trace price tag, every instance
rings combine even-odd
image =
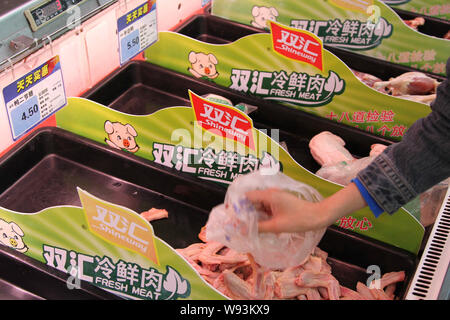
[[[153,44],[157,39],[158,35],[157,31],[156,0],[150,0],[132,10],[118,19],[118,37],[119,41],[120,63],[122,65]]]
[[[46,119],[59,109],[66,105],[67,102],[59,56],[56,56],[7,86],[3,90],[3,94],[12,134],[13,140],[17,140],[21,136]]]

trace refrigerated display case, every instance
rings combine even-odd
[[[226,88],[152,63],[152,57],[139,52],[122,61],[120,55],[119,19],[146,4],[156,5],[157,25],[152,30],[163,31],[170,30],[198,40],[218,44],[230,43],[260,30],[213,16],[209,13],[209,1],[25,1],[0,3],[0,22],[7,27],[0,31],[0,82],[3,90],[23,77],[38,71],[58,56],[56,71],[61,73],[65,103],[35,123],[28,124],[20,134],[15,133],[7,97],[3,93],[1,99],[0,126],[3,137],[0,147],[0,212],[2,219],[16,216],[27,237],[28,250],[26,254],[9,245],[0,245],[0,299],[149,299],[165,298],[228,299],[202,279],[176,251],[199,241],[198,236],[212,208],[224,201],[228,183],[220,183],[184,172],[173,163],[156,163],[154,145],[139,142],[140,152],[108,146],[103,125],[98,136],[93,124],[108,119],[140,119],[143,126],[153,124],[147,133],[138,130],[138,137],[157,144],[176,121],[190,130],[192,113],[190,91],[202,96],[213,94],[228,100],[235,106],[243,105],[255,129],[264,132],[279,129],[279,141],[287,157],[313,175],[320,167],[310,153],[308,145],[312,137],[323,131],[329,131],[343,138],[349,151],[357,158],[364,158],[373,143],[392,144],[395,140],[373,134],[271,101]],[[383,273],[405,270],[405,279],[395,290],[396,298],[409,300],[428,299],[448,300],[448,264],[450,257],[448,246],[450,195],[447,191],[434,224],[427,227],[418,253],[334,225],[329,227],[318,246],[327,252],[333,274],[341,284],[353,288],[368,277],[367,266],[378,265]],[[139,213],[152,208],[165,208],[169,213],[168,218],[150,222],[156,249],[156,262],[138,250],[124,247],[96,233],[92,225],[80,190],[84,190],[99,202],[139,218]],[[138,265],[139,272],[152,272],[165,281],[177,283],[176,291],[161,280],[159,289],[146,290],[142,287],[122,292],[106,281],[97,283],[106,257],[117,267],[120,261]],[[413,70],[408,67],[397,65],[336,48],[329,49],[350,67],[387,79]],[[85,276],[74,289],[70,266],[75,257],[85,259]],[[86,103],[86,114],[72,117],[73,107]],[[59,249],[66,252],[65,262],[60,266],[55,253]],[[32,116],[27,106],[23,111],[26,119]],[[434,79],[442,81],[444,77],[429,73]],[[37,220],[26,223],[27,216]],[[133,281],[129,277],[125,282],[132,285]],[[171,116],[163,121],[165,112]]]

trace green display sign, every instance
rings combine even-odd
[[[426,116],[431,111],[428,105],[383,94],[363,84],[340,59],[324,48],[319,38],[310,32],[288,27],[277,23],[271,23],[272,33],[265,33],[249,35],[231,43],[219,45],[206,43],[174,32],[160,32],[158,42],[144,52],[150,62],[196,78],[207,80],[242,93],[281,103],[297,109],[394,140],[400,140],[407,129],[418,119]]]
[[[381,0],[386,4],[392,7],[425,15],[439,18],[443,19],[450,20],[450,3],[446,0]]]
[[[68,274],[67,285],[68,289],[77,290],[82,280],[127,299],[165,300],[186,299],[225,299],[225,297],[205,282],[177,252],[163,241],[154,235],[152,226],[136,212],[95,197],[83,190],[78,191],[83,207],[61,206],[48,208],[33,214],[16,212],[0,207],[0,222],[3,232],[3,244],[51,267]]]
[[[265,133],[254,128],[247,115],[234,107],[205,100],[191,92],[191,100],[194,107],[173,107],[161,109],[151,114],[138,116],[120,112],[83,98],[69,98],[68,105],[57,113],[56,120],[59,127],[104,144],[112,138],[105,129],[105,122],[119,123],[125,127],[133,127],[136,133],[134,142],[140,148],[129,150],[122,148],[123,152],[129,152],[169,168],[207,180],[211,180],[226,186],[239,175],[265,169],[267,173],[281,171],[292,178],[314,187],[325,197],[335,193],[342,187],[319,177],[304,168],[291,157],[278,143]],[[347,229],[404,249],[417,254],[424,234],[424,228],[410,213],[403,209],[392,215],[384,214],[375,219],[370,209],[366,208],[336,222],[337,226]],[[171,263],[172,268],[177,271],[182,279],[192,279]],[[160,264],[167,263],[161,256],[161,250],[157,248]],[[191,282],[191,296],[196,291]],[[165,273],[164,267],[160,272]]]
[[[389,6],[378,0],[363,1],[351,0],[331,0],[327,1],[287,0],[278,1],[268,0],[252,0],[248,1],[226,0],[215,0],[212,5],[212,14],[245,24],[249,24],[262,29],[269,29],[267,21],[276,21],[287,26],[307,30],[319,36],[325,45],[356,51],[362,54],[425,71],[445,75],[445,66],[450,50],[450,41],[444,39],[423,34],[407,26],[401,19]]]

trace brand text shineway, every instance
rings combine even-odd
[[[136,228],[140,229],[144,231],[149,231],[133,222],[130,223],[126,218],[108,210],[97,205],[97,216],[93,217],[94,220],[98,221],[100,226],[101,230],[107,233],[118,239],[120,239],[137,248],[144,253],[147,251],[149,242],[136,236],[135,233]]]
[[[310,50],[310,46],[320,47],[320,44],[310,40],[306,40],[302,37],[298,35],[291,32],[285,30],[281,30],[281,39],[277,39],[277,42],[282,44],[281,49],[302,57],[314,63],[315,63],[319,54]]]
[[[227,136],[233,136],[240,140],[241,142],[245,142],[248,137],[249,132],[238,127],[239,122],[248,126],[249,122],[244,118],[236,116],[232,117],[229,113],[215,107],[207,104],[203,104],[204,108],[204,112],[199,115],[204,118],[207,125],[225,133]]]

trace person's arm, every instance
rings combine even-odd
[[[368,206],[358,188],[354,183],[350,184],[322,201],[315,203],[299,199],[295,196],[287,192],[276,189],[271,189],[251,191],[246,194],[247,198],[257,206],[262,206],[271,216],[270,220],[260,221],[258,227],[260,232],[270,232],[274,233],[289,232],[303,232],[316,229],[325,228],[334,223],[340,218],[348,214]]]
[[[383,212],[393,213],[422,192],[450,176],[450,58],[447,62],[447,79],[438,87],[436,100],[431,105],[433,111],[426,117],[418,120],[410,128],[401,141],[386,148],[369,166],[358,173],[356,180],[331,196],[317,203],[303,201],[288,193],[273,189],[249,192],[247,196],[253,203],[263,205],[265,209],[272,217],[268,220],[259,222],[259,232],[301,232],[325,227],[330,225],[342,217],[369,205],[376,217]]]
[[[391,145],[372,161],[370,165],[358,173],[357,178],[371,196],[383,210],[391,214],[423,192],[450,176],[450,58],[447,62],[447,79],[438,87],[436,98],[431,105],[432,111],[427,117],[419,119],[409,128],[400,142]]]

